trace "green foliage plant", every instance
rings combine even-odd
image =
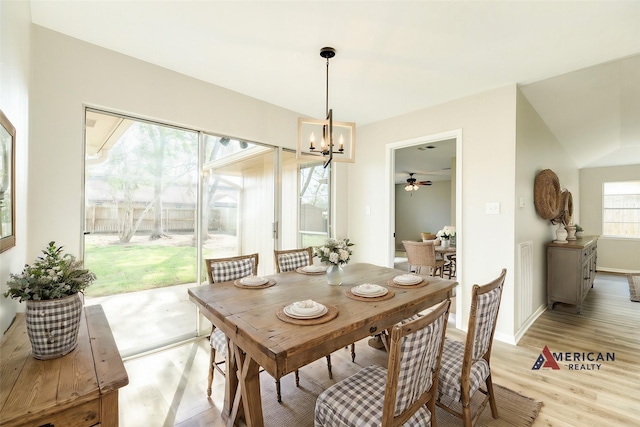
[[[39,256],[33,264],[26,265],[21,274],[10,274],[10,278],[7,283],[9,290],[3,295],[22,302],[29,300],[48,300],[61,298],[82,292],[97,278],[94,274],[83,267],[83,263],[79,261],[72,255],[63,253],[63,246],[57,247],[52,240],[43,252],[44,256]]]

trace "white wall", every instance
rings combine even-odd
[[[388,265],[387,250],[391,236],[385,233],[390,214],[387,207],[389,195],[381,192],[391,192],[391,178],[385,170],[385,145],[392,143],[454,130],[462,128],[462,136],[461,169],[462,184],[461,204],[455,208],[461,210],[462,222],[457,224],[458,260],[460,264],[458,280],[462,285],[457,294],[462,296],[461,325],[467,327],[471,288],[474,283],[483,284],[497,277],[504,266],[508,271],[496,334],[497,338],[509,341],[514,335],[513,320],[514,292],[513,273],[514,267],[515,153],[516,85],[505,87],[358,128],[358,147],[357,160],[349,169],[349,187],[357,190],[349,193],[349,237],[356,243],[354,261]],[[486,202],[500,202],[500,215],[485,215]],[[370,214],[366,215],[365,206],[370,206]]]
[[[403,184],[395,186],[395,219],[396,247],[402,247],[402,240],[421,240],[421,232],[430,232],[434,234],[445,226],[451,224],[451,200],[452,196],[451,181],[434,181],[431,186],[420,186],[418,191],[406,192]]]
[[[520,304],[515,305],[514,327],[519,333],[521,327],[533,320],[529,314],[534,315],[539,314],[546,305],[546,244],[555,238],[555,226],[538,216],[535,210],[533,196],[533,185],[537,173],[545,169],[551,169],[557,174],[562,188],[566,188],[572,193],[574,208],[574,217],[579,218],[579,208],[580,194],[578,168],[522,93],[518,89],[517,108],[517,146],[516,153],[515,198],[518,206],[521,197],[525,205],[515,209],[515,245],[529,241],[533,243],[533,268],[530,272],[533,286],[529,313],[519,313]],[[519,279],[523,273],[517,256],[515,273],[516,301],[526,298]]]
[[[640,180],[640,165],[630,165],[628,166],[592,168],[581,169],[579,173],[580,179],[580,209],[581,215],[578,223],[585,229],[585,234],[596,235],[602,235],[602,216],[603,182]],[[628,239],[601,237],[598,242],[598,250],[597,269],[623,273],[630,272],[640,272],[640,239]]]
[[[297,135],[297,114],[252,98],[69,37],[34,25],[32,34],[33,52],[33,80],[31,110],[31,141],[28,198],[30,208],[27,254],[34,257],[48,241],[53,240],[65,246],[70,253],[79,254],[82,235],[83,126],[84,106],[88,105],[126,113],[223,135],[234,136],[253,141],[294,148]]]
[[[27,229],[26,217],[27,213],[26,193],[28,176],[27,171],[27,156],[29,145],[29,113],[30,39],[30,10],[28,2],[1,1],[0,6],[0,108],[16,128],[15,177],[16,193],[15,197],[16,221],[16,246],[0,254],[0,294],[6,293],[6,283],[10,273],[19,273],[25,263],[25,253]],[[0,296],[0,336],[5,332],[19,307],[14,301]]]

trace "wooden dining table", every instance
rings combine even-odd
[[[237,281],[222,282],[190,288],[188,292],[191,300],[205,317],[225,333],[228,339],[227,368],[223,414],[228,426],[236,425],[241,418],[249,427],[264,426],[261,401],[259,371],[261,367],[276,379],[361,339],[381,333],[397,323],[450,297],[457,282],[436,277],[423,276],[427,284],[399,287],[390,285],[389,281],[404,271],[363,263],[344,266],[343,284],[339,286],[328,285],[325,274],[311,275],[293,271],[266,276],[274,285],[250,289],[241,287]],[[312,322],[289,322],[282,315],[282,309],[295,302],[309,299],[329,307],[328,321],[322,322],[322,318]],[[351,287],[366,283],[377,284],[389,289],[392,298],[356,299],[349,295]]]
[[[445,254],[449,254],[456,253],[456,247],[454,246],[447,246],[437,245],[439,246],[435,246],[435,251],[438,253]]]

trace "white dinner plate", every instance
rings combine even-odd
[[[248,277],[241,278],[240,281],[241,284],[247,286],[259,286],[264,284],[268,282],[268,279],[262,277],[250,276],[246,276]]]
[[[393,278],[394,283],[408,285],[413,284],[417,284],[421,282],[422,282],[423,278],[420,276],[415,275],[411,274],[404,274],[394,277],[394,280]]]
[[[309,266],[302,267],[302,270],[309,273],[315,273],[324,272],[328,269],[326,268],[328,267],[322,266],[311,265]]]
[[[309,299],[309,300],[298,301],[293,303],[289,306],[291,312],[297,315],[315,315],[319,313],[323,310],[324,306],[314,301]]]
[[[321,304],[316,303],[317,305],[315,311],[303,313],[295,308],[294,304],[284,307],[285,314],[293,318],[300,319],[311,319],[323,316],[328,311],[327,307]]]
[[[378,285],[372,284],[362,284],[351,288],[351,292],[355,295],[363,297],[377,297],[385,295],[388,293],[388,289],[384,287]]]

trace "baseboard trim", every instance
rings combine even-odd
[[[533,324],[537,319],[539,317],[546,311],[546,304],[543,304],[537,308],[535,311],[525,322],[516,333],[514,337],[516,344]]]

